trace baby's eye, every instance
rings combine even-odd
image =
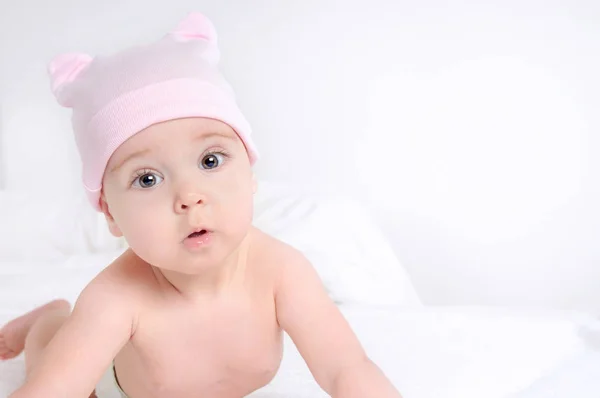
[[[142,188],[150,188],[158,184],[162,181],[162,177],[161,177],[154,173],[143,173],[145,174],[141,175],[134,180],[133,185]]]
[[[223,161],[224,157],[222,154],[218,153],[215,153],[207,155],[202,159],[201,163],[201,167],[205,169],[213,169],[218,167]]]

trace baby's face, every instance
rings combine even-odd
[[[112,233],[117,236],[124,236],[132,250],[145,261],[160,268],[192,274],[220,263],[237,248],[251,228],[255,182],[252,170],[244,145],[232,128],[219,121],[202,118],[187,118],[156,124],[133,136],[118,148],[111,158],[105,171],[101,203]]]

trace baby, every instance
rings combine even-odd
[[[232,90],[217,69],[219,53],[215,28],[203,14],[191,13],[177,28],[158,42],[129,49],[105,58],[70,53],[57,57],[49,66],[53,91],[61,105],[73,109],[73,129],[83,165],[83,182],[92,205],[104,214],[111,234],[124,237],[130,247],[85,287],[72,310],[66,301],[53,301],[8,323],[0,331],[0,357],[7,360],[25,351],[27,377],[24,385],[12,394],[12,398],[77,398],[116,393],[131,398],[243,397],[271,382],[282,360],[282,332],[289,334],[319,385],[332,397],[397,398],[401,395],[365,353],[353,331],[326,292],[313,267],[301,253],[252,226],[253,200],[256,184],[252,168],[259,155],[252,142],[249,125],[237,107]]]

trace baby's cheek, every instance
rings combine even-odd
[[[231,175],[231,178],[221,180],[214,188],[211,193],[212,199],[217,204],[221,206],[228,207],[231,209],[237,209],[241,203],[246,203],[252,200],[253,194],[252,180],[247,175],[239,174]]]
[[[235,200],[229,207],[231,210],[228,215],[229,217],[229,222],[238,230],[244,231],[248,228],[252,221],[253,215],[253,197],[252,193],[244,192],[239,192]]]
[[[151,264],[161,264],[169,254],[168,249],[178,242],[177,236],[169,236],[164,232],[169,229],[162,226],[160,222],[152,223],[140,221],[134,225],[130,231],[129,245],[140,258]]]
[[[213,215],[215,216],[215,220],[228,229],[238,230],[250,222],[253,210],[253,194],[251,181],[243,180],[230,181],[230,182],[214,192],[213,200],[215,205]]]
[[[130,244],[131,245],[140,245],[146,243],[155,241],[155,235],[160,233],[161,229],[160,227],[161,223],[157,219],[156,215],[152,216],[148,216],[147,214],[140,214],[131,210],[124,217],[122,230]]]

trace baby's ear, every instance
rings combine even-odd
[[[184,42],[196,40],[201,40],[206,41],[208,45],[205,51],[204,55],[211,63],[216,64],[218,63],[220,57],[220,53],[218,49],[216,29],[212,22],[204,15],[197,12],[193,12],[180,22],[176,28],[170,32],[170,36],[175,40],[180,42]]]
[[[118,238],[123,236],[122,232],[111,214],[104,196],[104,194],[102,194],[99,201],[100,208],[105,217],[110,232],[113,236]]]
[[[48,70],[51,80],[51,88],[58,102],[62,105],[66,107],[72,106],[66,96],[62,95],[63,89],[70,83],[76,80],[76,79],[85,68],[92,62],[93,58],[87,54],[75,53],[60,54],[52,60],[48,66]]]

